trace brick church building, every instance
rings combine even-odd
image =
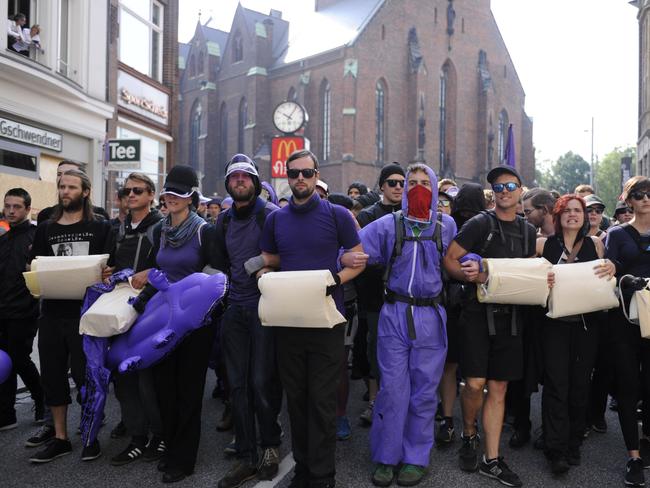
[[[252,155],[259,165],[262,177],[271,182],[270,139],[279,134],[272,121],[273,109],[281,102],[294,99],[304,107],[309,117],[303,132],[321,163],[321,177],[336,191],[344,191],[352,181],[360,180],[374,186],[380,168],[386,163],[424,161],[441,176],[454,178],[460,183],[470,181],[484,182],[485,173],[503,159],[509,123],[513,125],[518,168],[527,184],[534,182],[534,153],[532,141],[532,121],[524,111],[525,94],[490,8],[490,0],[313,0],[313,8],[296,22],[289,23],[280,12],[272,9],[268,15],[237,6],[229,34],[197,23],[194,39],[180,46],[180,95],[178,101],[179,127],[176,162],[193,165],[201,174],[204,194],[223,193],[224,164],[236,151]],[[272,182],[281,190],[286,183],[278,179]]]

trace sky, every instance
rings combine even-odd
[[[538,165],[545,166],[570,150],[579,154],[587,161],[591,160],[592,116],[594,120],[593,140],[595,161],[617,147],[635,146],[637,138],[638,104],[638,34],[637,9],[624,0],[491,0],[492,10],[526,94],[526,112],[533,120],[533,137]],[[238,0],[184,0],[180,2],[179,41],[186,42],[193,36],[199,10],[203,24],[212,16],[209,26],[229,31]],[[300,11],[313,5],[313,0],[241,0],[242,6],[268,14],[270,8],[281,10],[285,19],[299,18]]]

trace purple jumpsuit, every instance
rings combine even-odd
[[[446,315],[443,306],[412,306],[416,335],[414,341],[408,336],[407,309],[410,305],[399,301],[394,303],[384,303],[379,316],[377,352],[381,386],[374,408],[374,416],[370,436],[372,461],[393,466],[401,463],[428,466],[430,453],[433,444],[434,422],[437,403],[436,394],[444,366],[447,348],[447,341],[445,325]],[[442,292],[442,257],[438,253],[435,240],[411,241],[404,240],[402,253],[393,264],[387,287],[399,295],[417,298],[435,297]],[[369,256],[368,264],[388,265],[395,243],[395,224],[393,215],[387,215],[362,228],[360,235],[364,250]],[[442,214],[442,240],[444,253],[456,233],[456,224],[451,217]],[[427,167],[433,189],[431,209],[434,220],[437,212],[437,178],[433,170]],[[421,236],[433,236],[435,228],[433,224],[422,228]],[[408,214],[407,189],[404,190],[402,206],[406,218]],[[413,235],[411,223],[405,218],[405,236]]]

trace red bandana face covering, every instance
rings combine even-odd
[[[408,214],[415,218],[428,221],[430,213],[432,200],[432,191],[426,187],[421,185],[417,185],[407,192],[408,207]]]

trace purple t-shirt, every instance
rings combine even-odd
[[[347,209],[321,199],[315,192],[311,199],[305,204],[298,206],[291,200],[290,204],[270,214],[267,218],[261,240],[261,248],[263,252],[280,255],[281,271],[298,271],[328,269],[336,274],[339,248],[350,249],[358,245],[360,241],[353,218]],[[339,311],[344,314],[343,289],[339,286],[333,295]]]

